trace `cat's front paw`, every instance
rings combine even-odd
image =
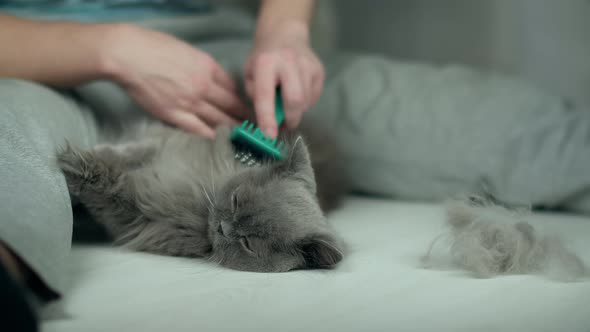
[[[58,152],[57,157],[58,165],[64,174],[69,191],[72,195],[78,196],[83,183],[88,174],[88,166],[83,155],[84,152],[74,147],[73,148],[68,142],[64,148]]]
[[[72,195],[79,196],[84,190],[93,189],[97,187],[101,187],[101,183],[107,181],[111,173],[106,165],[91,151],[86,151],[72,146],[68,143],[57,155],[57,162],[65,177],[69,191]]]

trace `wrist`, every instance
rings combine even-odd
[[[296,42],[308,44],[310,39],[310,31],[309,24],[305,20],[295,19],[290,19],[272,22],[265,22],[260,24],[257,29],[255,37],[255,44],[263,44],[269,40],[280,42]]]
[[[118,52],[119,48],[130,40],[129,35],[134,33],[137,28],[129,24],[123,23],[115,23],[111,24],[102,24],[93,26],[91,34],[95,36],[95,42],[93,43],[95,48],[93,53],[95,54],[93,66],[96,73],[99,78],[110,80],[119,83],[124,83],[130,80],[127,76],[127,72],[119,59]]]

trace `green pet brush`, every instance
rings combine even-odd
[[[237,152],[235,158],[250,166],[257,164],[258,159],[270,158],[276,160],[282,160],[285,148],[282,141],[277,142],[277,139],[271,139],[265,136],[263,132],[252,123],[247,120],[239,126],[235,126],[232,131],[230,137],[232,142],[236,148]],[[283,102],[280,88],[277,87],[275,103],[275,114],[278,127],[284,120]]]

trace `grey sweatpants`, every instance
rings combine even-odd
[[[377,57],[326,53],[322,58],[328,72],[324,94],[315,108],[306,115],[306,121],[320,121],[335,136],[344,152],[343,162],[346,166],[355,189],[366,193],[386,195],[403,199],[440,200],[456,194],[486,192],[507,203],[561,206],[576,211],[590,212],[590,112],[568,109],[561,99],[538,91],[528,84],[459,67],[436,67],[396,62]],[[54,163],[55,150],[66,140],[82,147],[92,146],[98,138],[98,118],[118,117],[128,112],[139,112],[132,101],[114,84],[98,82],[76,89],[80,102],[70,96],[36,84],[13,80],[0,80],[0,238],[22,258],[55,293],[65,291],[67,265],[72,233],[72,209],[64,179]],[[220,20],[214,20],[199,27],[217,26],[217,37],[196,35],[189,39],[218,59],[228,70],[239,77],[244,59],[250,46],[245,34],[218,27]],[[175,32],[203,30],[176,26]]]

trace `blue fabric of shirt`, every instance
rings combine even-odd
[[[206,0],[0,0],[0,12],[26,17],[50,19],[70,20],[88,22],[123,21],[128,21],[187,15],[204,14],[212,11],[211,3]]]

